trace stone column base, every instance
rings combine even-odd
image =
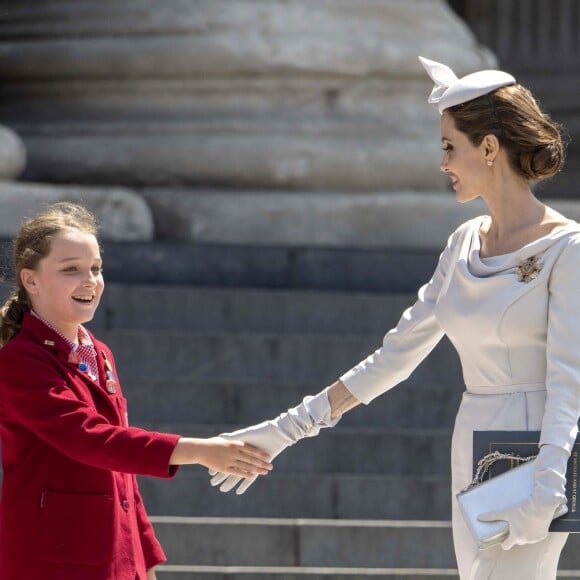
[[[408,191],[372,193],[336,192],[306,192],[274,193],[267,191],[178,190],[150,188],[140,191],[150,205],[155,219],[156,234],[159,239],[169,239],[201,243],[277,246],[363,248],[441,249],[456,227],[470,218],[487,213],[484,203],[478,200],[465,204],[456,203],[453,192],[416,192]],[[580,220],[580,201],[564,200],[551,200],[550,205],[572,219]]]
[[[465,220],[485,212],[482,202],[463,205],[456,203],[452,192],[401,192],[364,193],[342,192],[309,192],[273,193],[269,191],[177,190],[148,188],[141,191],[153,210],[157,237],[199,243],[299,246],[306,247],[381,248],[441,248],[454,229]]]
[[[79,203],[95,213],[100,222],[100,236],[102,240],[113,241],[152,241],[154,236],[153,220],[149,207],[140,196],[131,190],[119,187],[59,186],[30,183],[22,183],[0,182],[0,236],[4,238],[13,238],[18,230],[22,221],[38,212],[48,204],[60,201],[70,201]]]

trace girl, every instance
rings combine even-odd
[[[82,325],[93,318],[104,288],[101,259],[94,217],[81,206],[59,202],[23,224],[13,246],[17,289],[0,311],[0,435],[2,446],[3,479],[0,506],[0,579],[9,580],[155,580],[154,567],[166,559],[149,522],[137,486],[135,474],[172,478],[181,464],[198,464],[243,478],[266,473],[271,468],[266,454],[245,443],[221,438],[194,439],[128,427],[126,406],[111,351]]]
[[[539,201],[531,191],[530,182],[555,176],[564,162],[564,146],[558,127],[538,107],[531,93],[502,71],[481,71],[458,79],[448,66],[425,59],[420,60],[436,84],[428,101],[437,105],[441,116],[442,170],[448,175],[460,204],[481,196],[490,212],[461,225],[451,236],[430,282],[420,289],[417,302],[404,313],[398,325],[385,336],[382,347],[316,396],[306,398],[302,404],[273,420],[227,435],[247,441],[269,452],[272,458],[302,437],[316,435],[321,427],[335,425],[343,413],[362,402],[366,404],[408,377],[446,333],[460,356],[466,388],[456,420],[452,443],[453,532],[460,580],[555,580],[559,556],[568,534],[547,532],[555,510],[565,496],[566,466],[576,436],[580,407],[580,381],[578,305],[580,282],[580,226]],[[472,480],[472,436],[474,430],[541,430],[539,454],[535,462],[534,492],[526,502],[501,512],[482,514],[481,520],[507,520],[511,534],[502,544],[479,552],[458,510],[455,495]],[[239,477],[217,473],[211,482],[227,492],[242,481]],[[237,490],[241,494],[254,480],[248,478]]]

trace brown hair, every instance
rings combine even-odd
[[[519,84],[515,84],[497,89],[491,93],[447,109],[452,117],[456,128],[467,135],[473,145],[478,146],[486,135],[494,134],[506,152],[511,166],[516,172],[528,180],[540,180],[550,178],[559,172],[564,163],[566,146],[562,137],[561,126],[551,120],[549,116],[541,110],[530,91]]]
[[[78,230],[96,236],[98,228],[96,218],[86,209],[78,205],[67,202],[58,202],[49,206],[43,211],[23,223],[14,241],[13,250],[14,267],[17,287],[0,309],[0,346],[4,345],[20,331],[24,314],[32,309],[30,301],[20,279],[22,269],[35,269],[40,261],[50,253],[52,241],[58,233],[64,230]]]

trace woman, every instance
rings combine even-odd
[[[534,492],[527,502],[499,513],[487,514],[480,519],[508,521],[510,534],[503,544],[479,552],[452,499],[454,543],[461,580],[555,580],[559,556],[568,534],[548,533],[549,524],[564,495],[567,460],[576,437],[580,405],[580,371],[578,361],[580,326],[575,319],[580,281],[580,226],[539,201],[532,192],[529,182],[553,177],[564,162],[564,146],[558,126],[540,111],[531,93],[502,71],[481,71],[458,79],[446,65],[419,58],[436,85],[428,101],[437,105],[441,116],[441,139],[444,151],[441,169],[449,176],[458,202],[464,203],[481,196],[490,213],[464,223],[451,236],[430,282],[420,289],[417,302],[404,313],[397,326],[384,337],[383,346],[325,390],[273,420],[227,435],[250,443],[268,452],[273,457],[302,437],[316,435],[321,427],[333,426],[345,412],[362,402],[366,404],[407,377],[446,333],[460,355],[466,388],[457,416],[452,443],[452,497],[472,480],[472,435],[474,430],[541,430],[540,448],[534,471]],[[225,492],[235,487],[242,479],[217,473],[211,481]],[[243,493],[255,478],[244,481],[236,492]]]

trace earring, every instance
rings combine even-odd
[[[487,160],[486,162],[488,167],[492,167],[493,165],[493,160]]]

